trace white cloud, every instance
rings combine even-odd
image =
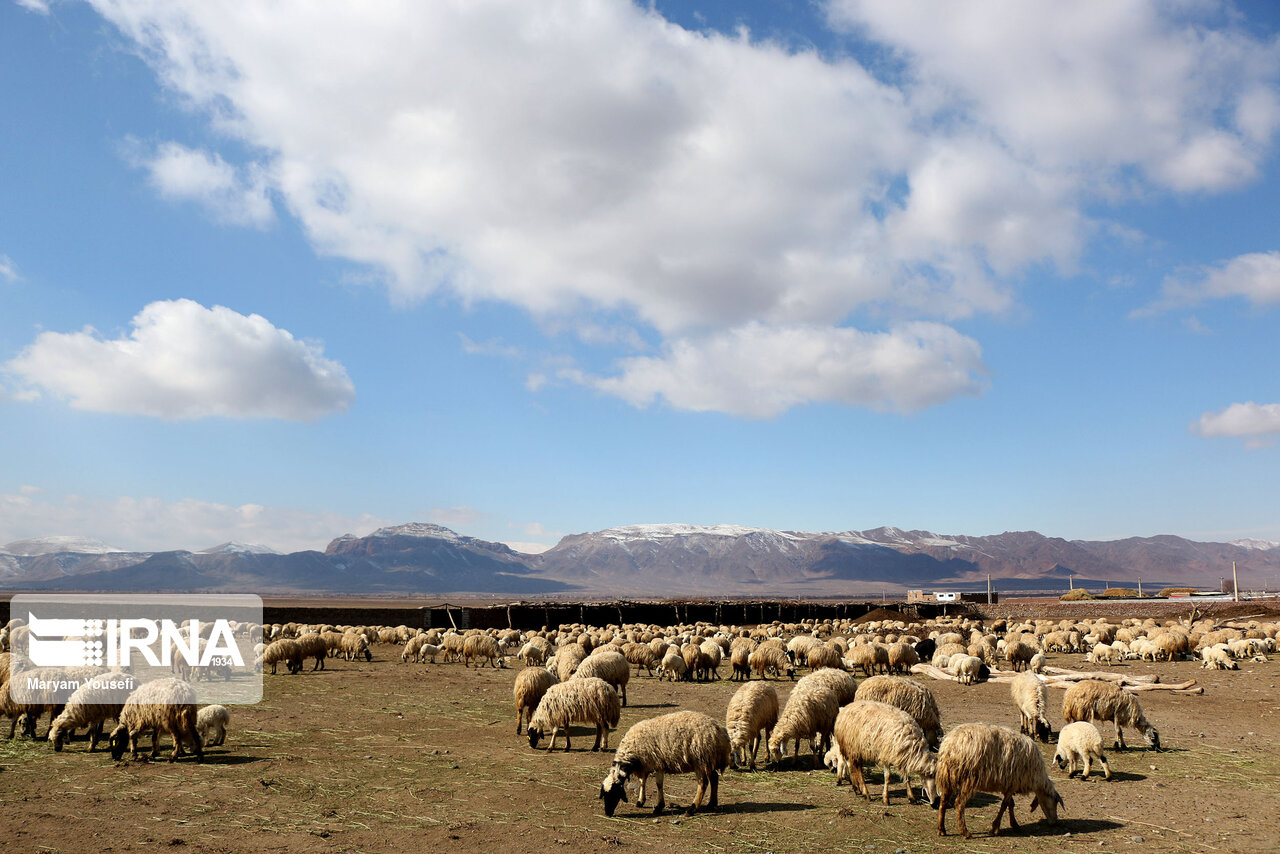
[[[619,317],[643,332],[612,344],[635,347],[655,330],[668,358],[621,362],[623,373],[668,362],[671,352],[749,327],[805,328],[830,341],[848,337],[861,315],[888,322],[948,320],[1009,309],[1020,274],[1043,263],[1069,274],[1099,228],[1084,210],[1149,194],[1216,191],[1253,179],[1280,123],[1277,50],[1230,23],[1217,3],[1169,4],[1131,0],[1080,5],[1034,0],[985,3],[831,2],[831,18],[874,38],[904,63],[901,78],[880,81],[850,57],[826,58],[750,38],[684,31],[641,4],[584,0],[268,5],[99,0],[94,5],[134,41],[167,87],[261,162],[237,171],[214,155],[175,147],[174,176],[158,180],[182,197],[248,199],[269,213],[268,189],[301,222],[316,250],[379,270],[396,300],[412,300],[442,289],[464,301],[497,300],[523,307],[552,328],[579,328],[586,342],[608,343],[597,332]],[[804,397],[911,409],[911,389]]]
[[[21,276],[19,275],[16,263],[7,255],[0,254],[0,278],[11,283],[20,280]]]
[[[447,508],[434,507],[429,510],[427,514],[428,521],[456,530],[468,528],[486,518],[488,514],[474,508],[461,505]]]
[[[1161,310],[1194,305],[1209,299],[1243,298],[1255,306],[1262,306],[1280,302],[1280,252],[1271,251],[1263,253],[1249,253],[1214,265],[1183,272],[1165,278],[1161,299],[1134,313],[1138,315],[1150,314]]]
[[[520,348],[504,343],[500,338],[492,338],[482,342],[476,342],[468,336],[462,333],[457,333],[464,352],[470,355],[477,355],[510,359],[519,359],[522,355]]]
[[[349,408],[355,390],[342,365],[324,357],[320,344],[299,340],[257,314],[246,316],[219,305],[208,309],[188,299],[152,302],[133,318],[131,333],[117,339],[103,339],[91,328],[75,333],[42,332],[20,355],[0,367],[27,384],[27,397],[38,388],[69,400],[74,409],[181,419],[215,416],[246,418],[274,418],[307,421]]]
[[[50,11],[50,5],[48,0],[14,0],[20,7],[39,14],[48,15]]]
[[[1222,411],[1204,413],[1199,420],[1191,425],[1192,432],[1203,437],[1228,437],[1245,439],[1247,447],[1254,448],[1266,446],[1274,440],[1276,434],[1280,434],[1280,404],[1258,404],[1251,401],[1232,404]]]
[[[525,554],[540,554],[554,547],[554,544],[550,544],[534,542],[508,541],[504,541],[504,544],[516,551]]]
[[[944,325],[921,322],[905,324],[886,333],[807,327],[769,327],[754,323],[706,338],[678,340],[666,346],[661,357],[637,357],[621,360],[621,374],[613,377],[579,376],[578,380],[639,407],[649,406],[660,396],[676,409],[724,412],[758,418],[773,417],[796,405],[829,402],[862,406],[885,411],[910,412],[981,391],[983,366],[979,344]]]
[[[238,506],[207,502],[192,498],[170,501],[153,498],[125,497],[100,500],[72,495],[43,497],[24,491],[20,494],[0,494],[0,543],[42,536],[73,535],[103,540],[123,548],[142,551],[178,549],[198,550],[228,541],[264,543],[281,552],[309,549],[323,550],[329,541],[347,531],[363,535],[392,523],[369,515],[347,516],[335,513],[307,511],[248,503]]]
[[[266,176],[261,166],[250,166],[241,174],[217,154],[189,148],[174,142],[162,144],[150,155],[133,154],[134,163],[148,171],[150,184],[164,197],[173,200],[193,201],[205,207],[216,220],[229,224],[264,228],[274,221],[274,210],[268,195]]]

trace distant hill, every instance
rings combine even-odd
[[[528,596],[557,593],[639,596],[780,596],[833,595],[884,588],[984,585],[989,574],[999,589],[1052,590],[1065,588],[1069,582],[1132,586],[1140,577],[1148,587],[1172,583],[1214,588],[1236,561],[1243,585],[1280,575],[1280,549],[1270,542],[1200,543],[1169,535],[1109,541],[1069,541],[1028,531],[986,536],[946,535],[887,527],[858,531],[817,533],[685,524],[632,525],[567,536],[541,555],[521,554],[503,544],[462,535],[433,523],[412,523],[380,529],[365,537],[341,535],[321,551],[278,554],[263,546],[228,543],[198,552],[136,553],[102,550],[102,544],[73,537],[21,541],[0,551],[0,589],[33,590],[256,592],[267,594],[428,594],[466,592]]]

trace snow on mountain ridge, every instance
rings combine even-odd
[[[261,544],[253,544],[230,541],[212,547],[201,550],[197,553],[204,554],[235,554],[239,553],[256,554],[280,554],[274,548]]]
[[[51,536],[13,541],[0,548],[0,552],[18,556],[33,556],[62,553],[99,554],[123,553],[129,550],[112,546],[100,540],[78,536]]]
[[[705,536],[733,538],[757,534],[775,535],[784,539],[797,540],[803,538],[789,532],[727,524],[705,526],[682,523],[661,523],[657,524],[642,524],[612,527],[597,532],[599,536],[619,541],[662,539],[669,539],[679,536]]]
[[[1233,540],[1228,544],[1247,549],[1265,551],[1280,548],[1280,542],[1250,538],[1245,538],[1241,539]]]
[[[412,522],[400,525],[381,528],[373,532],[369,537],[385,538],[397,536],[444,539],[450,541],[457,542],[461,540],[461,536],[450,529],[434,523]]]

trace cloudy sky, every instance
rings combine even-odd
[[[316,549],[340,534],[422,519],[536,551],[569,534],[623,524],[671,521],[833,531],[890,525],[972,535],[1024,529],[1089,540],[1166,533],[1211,540],[1280,537],[1280,162],[1280,8],[1270,2],[814,0],[313,2],[21,0],[0,6],[0,448],[0,540],[79,534],[131,549],[202,548],[227,540]]]

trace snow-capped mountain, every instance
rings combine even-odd
[[[0,553],[18,556],[32,556],[63,553],[90,554],[124,553],[124,549],[114,547],[96,539],[74,536],[51,536],[46,537],[18,540],[0,547]]]
[[[1010,532],[987,536],[948,535],[890,527],[836,532],[784,531],[724,524],[703,526],[680,523],[630,525],[568,536],[542,554],[519,553],[506,545],[470,537],[428,522],[385,527],[363,538],[348,534],[334,539],[325,550],[279,555],[263,547],[229,542],[200,552],[127,553],[101,551],[103,544],[88,542],[89,552],[57,551],[84,542],[71,538],[19,542],[0,554],[0,587],[12,589],[233,591],[316,594],[491,592],[518,595],[575,591],[581,594],[640,596],[783,596],[832,595],[890,587],[983,584],[989,573],[1002,589],[1056,589],[1066,586],[1066,577],[1128,587],[1140,578],[1150,586],[1165,583],[1214,587],[1235,560],[1245,585],[1280,575],[1280,548],[1273,543],[1198,543],[1171,535],[1110,541],[1070,541],[1033,532]],[[15,545],[29,552],[33,543],[51,543],[45,553],[21,554],[9,551]]]
[[[1243,548],[1264,551],[1269,551],[1275,549],[1280,548],[1280,542],[1250,538],[1244,538],[1230,541],[1230,545],[1234,545]]]

